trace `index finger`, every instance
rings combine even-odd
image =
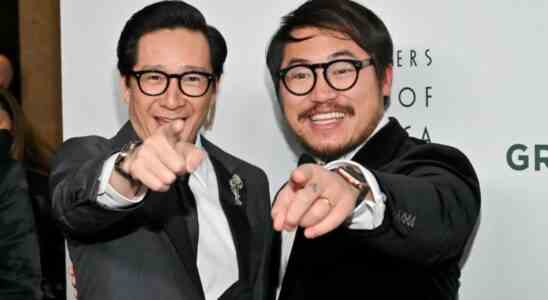
[[[183,158],[185,162],[186,172],[192,172],[197,169],[200,164],[206,155],[204,151],[198,148],[194,145],[181,140],[175,145],[175,149],[178,154]]]
[[[295,183],[300,186],[304,186],[311,182],[312,180],[315,176],[317,172],[317,168],[324,168],[320,166],[315,164],[303,164],[294,170],[291,175],[291,180]]]
[[[166,138],[166,139],[170,145],[174,145],[181,140],[181,134],[184,128],[184,121],[180,120],[175,120],[173,121],[168,123],[161,126],[159,130]]]
[[[284,229],[285,220],[287,216],[288,209],[292,199],[291,194],[293,193],[292,188],[290,183],[288,182],[277,194],[272,207],[271,214],[273,221],[273,226],[275,230],[280,231]]]

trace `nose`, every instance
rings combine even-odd
[[[332,88],[328,83],[326,79],[324,74],[323,69],[316,69],[316,79],[317,77],[316,83],[311,92],[312,96],[312,101],[321,103],[325,102],[330,101],[336,98],[337,91]]]
[[[161,100],[160,104],[164,107],[171,110],[177,109],[178,107],[182,106],[186,103],[186,99],[184,95],[179,88],[178,83],[178,78],[170,78],[170,80],[168,88],[164,94]]]

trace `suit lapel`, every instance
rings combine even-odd
[[[249,191],[245,186],[251,183],[245,181],[250,179],[244,177],[245,172],[239,172],[240,164],[230,156],[201,136],[201,141],[204,148],[208,153],[215,171],[217,178],[219,190],[219,199],[224,212],[228,221],[235,246],[238,262],[239,276],[239,280],[238,284],[248,286],[255,282],[263,251],[258,245],[262,245],[262,237],[254,235],[250,224],[255,222],[253,213],[256,208],[253,201],[248,196]],[[242,182],[241,188],[239,190],[240,200],[237,200],[232,190],[230,181],[235,179],[235,177],[239,177]],[[258,248],[251,249],[251,245],[257,245]]]
[[[182,185],[187,184],[182,180],[178,180],[167,192],[163,193],[151,192],[143,202],[142,211],[149,224],[153,227],[159,227],[163,230],[174,248],[185,270],[181,283],[181,288],[187,291],[189,295],[193,294],[200,299],[204,298],[203,290],[196,264],[195,236],[197,238],[197,220],[194,197],[189,197]]]
[[[219,196],[220,202],[229,224],[235,246],[238,261],[239,279],[240,283],[249,282],[250,259],[251,251],[250,247],[251,231],[249,223],[246,213],[247,201],[245,183],[240,191],[240,199],[237,200],[231,189],[230,182],[234,174],[229,173],[227,169],[214,157],[210,156],[217,176],[219,191]]]
[[[408,136],[407,132],[403,129],[395,118],[390,118],[389,123],[387,124],[365,144],[365,146],[360,149],[352,159],[353,160],[358,162],[368,168],[373,170],[378,169],[391,161],[400,147]]]

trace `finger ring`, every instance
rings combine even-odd
[[[331,208],[335,205],[327,198],[319,198],[322,200],[326,203],[327,203],[330,208]]]

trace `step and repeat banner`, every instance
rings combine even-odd
[[[521,1],[429,1],[425,0],[401,1],[361,0],[385,21],[392,35],[395,47],[394,60],[395,80],[392,92],[392,104],[386,114],[398,117],[411,135],[431,141],[456,146],[469,156],[479,175],[482,192],[481,218],[462,269],[460,300],[545,299],[547,292],[548,254],[548,187],[548,140],[546,133],[548,71],[548,21],[548,2],[540,0]],[[200,9],[211,24],[216,26],[226,37],[229,51],[219,95],[214,126],[206,135],[226,150],[263,168],[269,176],[271,193],[275,193],[296,163],[293,143],[287,140],[265,63],[266,47],[282,16],[304,1],[268,1],[264,0],[218,1],[194,0],[188,2]],[[93,134],[111,137],[127,119],[127,106],[121,101],[116,61],[116,43],[123,25],[133,12],[154,1],[146,0],[61,1],[63,100],[64,138]]]

